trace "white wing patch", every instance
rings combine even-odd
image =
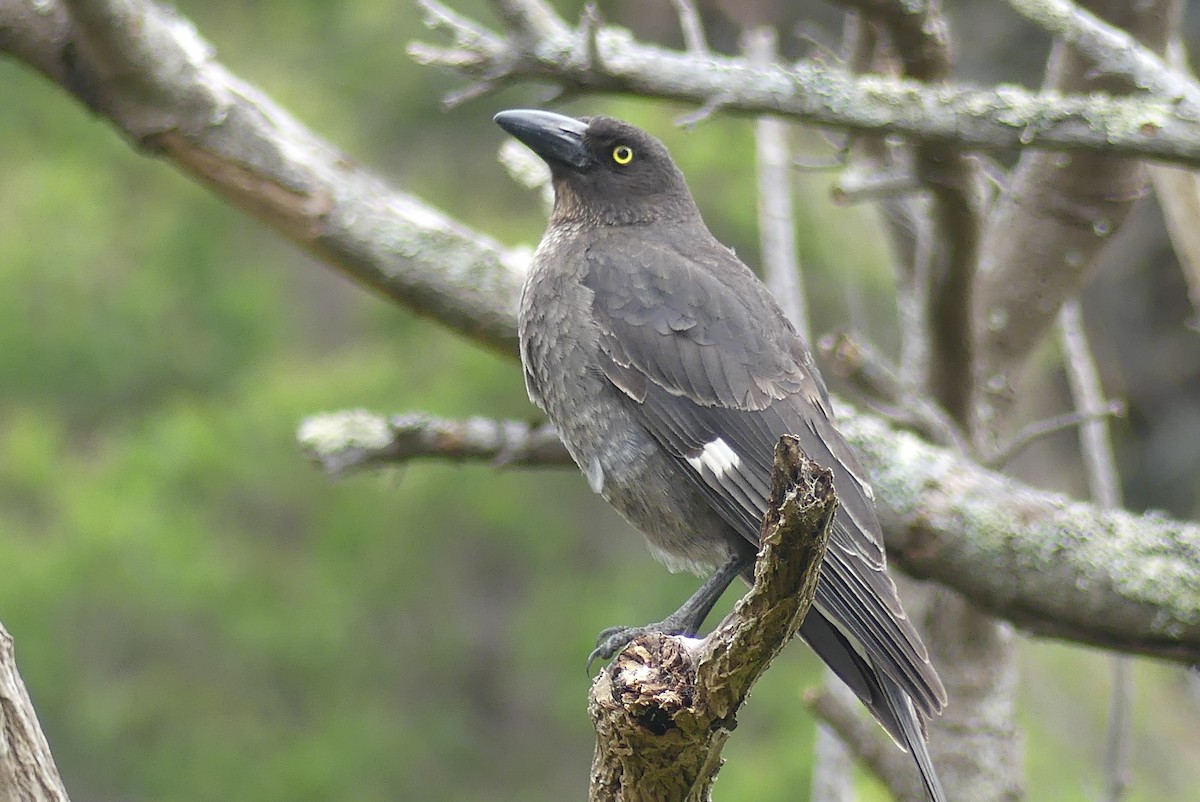
[[[588,483],[593,492],[597,494],[602,494],[605,482],[605,474],[602,466],[598,458],[594,457],[590,461],[587,468],[584,473]]]
[[[741,462],[740,457],[723,439],[718,438],[706,444],[697,456],[687,458],[688,463],[698,472],[702,472],[704,468],[708,468],[718,478],[722,477],[727,473],[738,468]]]

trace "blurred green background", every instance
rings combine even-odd
[[[668,575],[648,557],[641,542],[572,471],[512,471],[424,462],[393,472],[330,482],[305,461],[293,440],[305,415],[349,407],[532,417],[515,363],[456,338],[351,284],[162,164],[142,156],[65,94],[14,62],[0,66],[0,428],[0,618],[16,639],[20,667],[75,800],[553,800],[583,798],[591,752],[583,659],[604,626],[648,621],[669,611],[695,587],[693,578]],[[356,160],[467,222],[509,243],[536,243],[545,219],[539,200],[509,181],[494,157],[503,137],[489,119],[498,108],[537,105],[546,88],[519,87],[445,113],[438,98],[460,82],[410,63],[403,46],[426,33],[408,3],[267,1],[216,4],[179,2],[228,67],[261,88]],[[1108,666],[1098,654],[1060,645],[1025,644],[1022,703],[1032,799],[1089,800],[1097,796]],[[816,331],[851,322],[879,342],[895,339],[889,268],[870,213],[830,206],[825,173],[802,178],[799,234]],[[798,697],[822,676],[814,658],[796,646],[757,689],[728,748],[717,792],[724,801],[806,799],[813,725]],[[713,230],[753,263],[757,260],[752,125],[718,116],[687,133],[672,126],[682,107],[612,98],[575,101],[568,109],[624,115],[664,136],[688,175]],[[1200,718],[1181,671],[1141,661],[1138,670],[1135,800],[1200,799]],[[673,13],[665,2],[614,4],[605,12],[652,37],[675,41]],[[1026,470],[1080,488],[1069,436],[1030,455]],[[797,139],[818,160],[831,151],[810,131]],[[1124,432],[1123,462],[1138,460],[1137,432]],[[737,23],[709,8],[716,40]],[[866,775],[859,777],[863,800],[885,797]],[[487,20],[479,2],[454,5]],[[1045,383],[1061,395],[1061,380],[1048,368]],[[1130,503],[1169,505],[1150,495]]]

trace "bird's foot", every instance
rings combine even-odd
[[[645,634],[655,633],[693,637],[697,634],[698,628],[693,622],[680,620],[673,615],[662,621],[642,626],[619,626],[607,628],[599,633],[596,646],[588,656],[586,668],[589,674],[593,663],[598,659],[609,660],[633,640]]]
[[[690,637],[696,637],[713,606],[735,577],[753,562],[754,554],[735,554],[709,578],[702,585],[681,607],[662,621],[640,627],[621,626],[608,628],[599,634],[596,647],[590,654],[587,661],[587,672],[597,658],[610,659],[630,642],[643,634],[652,633]]]

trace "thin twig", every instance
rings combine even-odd
[[[671,0],[676,10],[686,50],[695,55],[704,56],[710,52],[706,41],[700,16],[691,0]]]
[[[822,173],[840,169],[846,166],[850,144],[849,137],[846,140],[835,146],[836,150],[833,156],[821,158],[812,158],[801,156],[796,157],[793,161],[792,167],[801,173]]]
[[[806,342],[812,341],[803,281],[796,243],[789,132],[787,123],[775,117],[762,116],[756,119],[755,132],[757,162],[758,212],[763,278],[788,318]],[[744,48],[751,63],[763,66],[773,61],[776,55],[776,35],[773,29],[765,27],[745,32]]]
[[[1080,418],[1080,439],[1091,495],[1099,505],[1107,509],[1114,509],[1121,506],[1121,493],[1117,477],[1116,465],[1105,419],[1110,415],[1110,403],[1105,400],[1097,370],[1088,342],[1078,299],[1071,299],[1065,303],[1060,311],[1058,321],[1068,377],[1076,410]]]
[[[599,31],[603,23],[603,18],[597,5],[593,2],[587,2],[580,13],[580,20],[576,35],[576,58],[580,66],[586,71],[603,68],[602,58],[598,40]]]
[[[921,189],[921,185],[917,177],[907,170],[900,170],[889,172],[868,172],[864,170],[851,168],[843,172],[830,190],[831,200],[840,205],[850,205],[867,201],[874,201],[897,195],[909,195]]]
[[[705,98],[701,106],[694,110],[678,116],[674,121],[676,125],[686,129],[692,128],[707,119],[726,106],[733,98],[732,94],[721,92]]]
[[[1025,425],[1000,448],[986,456],[982,463],[989,467],[1001,469],[1032,443],[1047,436],[1069,429],[1081,426],[1091,420],[1109,417],[1123,417],[1126,412],[1125,404],[1118,399],[1109,400],[1098,412],[1086,415],[1077,411],[1073,411],[1054,416]]]
[[[1079,301],[1075,297],[1064,304],[1057,318],[1068,380],[1076,410],[1083,416],[1090,416],[1080,424],[1080,443],[1092,498],[1102,507],[1114,510],[1122,505],[1116,462],[1104,416],[1100,414],[1106,406],[1103,390],[1088,340]],[[1131,712],[1133,688],[1129,658],[1115,654],[1112,659],[1113,682],[1103,768],[1105,780],[1105,802],[1121,802],[1129,791],[1131,768],[1132,732]]]
[[[448,111],[466,103],[497,91],[502,86],[498,78],[489,78],[473,82],[465,87],[447,92],[441,99],[442,109]]]
[[[933,401],[912,391],[899,377],[896,370],[880,352],[861,338],[855,338],[844,331],[822,336],[818,342],[818,350],[834,372],[865,395],[867,400],[877,405],[880,412],[899,425],[917,432],[931,441],[951,447],[963,455],[969,452],[967,439],[952,418]]]

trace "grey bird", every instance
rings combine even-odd
[[[649,630],[693,636],[734,577],[751,578],[770,485],[774,446],[782,434],[797,435],[808,458],[833,471],[839,503],[813,606],[799,634],[860,699],[895,741],[914,756],[930,800],[945,800],[925,744],[925,721],[945,706],[945,692],[920,637],[905,614],[889,575],[871,489],[854,454],[837,430],[827,391],[810,353],[762,281],[707,230],[682,174],[661,142],[631,124],[607,117],[575,118],[535,109],[497,113],[495,121],[549,164],[555,199],[549,222],[524,283],[519,312],[519,341],[526,385],[531,399],[546,413],[590,485],[646,536],[652,553],[670,569],[712,574],[696,593],[666,620],[646,627],[619,627],[602,632],[593,657],[609,658],[639,633]]]

